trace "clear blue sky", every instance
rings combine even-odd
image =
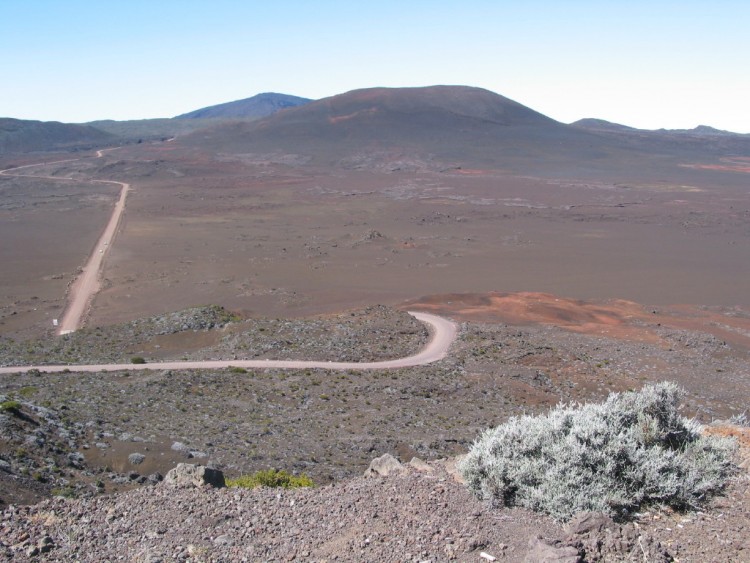
[[[168,117],[205,106],[243,98],[269,91],[319,98],[362,87],[464,84],[488,88],[565,123],[592,116],[642,128],[690,128],[702,124],[750,134],[750,0],[557,0],[373,1],[366,4],[350,0],[265,1],[215,0],[0,0],[0,117],[80,122],[104,118],[121,119]]]

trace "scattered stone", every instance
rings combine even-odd
[[[561,545],[557,542],[548,541],[539,536],[534,536],[529,541],[529,550],[524,559],[524,563],[579,563],[581,560],[578,550],[574,547]]]
[[[413,457],[408,465],[414,469],[421,472],[431,473],[435,470],[427,463],[421,459],[417,457]]]
[[[143,454],[139,453],[135,452],[137,453],[131,453],[128,457],[128,462],[132,465],[139,465],[144,461],[146,456]]]
[[[46,553],[52,550],[55,546],[54,542],[50,536],[43,536],[39,541],[37,545],[40,553]]]
[[[230,535],[224,534],[217,537],[213,540],[214,545],[219,546],[228,546],[233,545],[234,542]]]
[[[182,442],[174,442],[171,447],[172,450],[181,453],[185,457],[189,459],[193,457],[190,448]]]
[[[110,479],[113,483],[121,485],[126,484],[130,482],[129,476],[120,474],[111,474]]]

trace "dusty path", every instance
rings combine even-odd
[[[86,263],[82,268],[81,272],[70,287],[67,297],[67,302],[64,313],[58,327],[58,334],[65,334],[76,331],[81,325],[95,294],[100,290],[99,278],[103,261],[115,236],[123,214],[126,200],[130,187],[127,183],[109,180],[88,180],[94,183],[115,184],[121,186],[119,199],[114,208],[108,224],[94,247]],[[50,162],[31,164],[0,171],[0,175],[19,177],[27,177],[66,181],[82,181],[74,178],[26,174],[18,174],[16,171],[33,167],[81,160],[81,157]],[[96,158],[101,158],[104,153],[115,148],[96,150]]]
[[[109,221],[104,231],[94,247],[93,251],[79,276],[71,286],[68,296],[68,303],[60,323],[58,331],[61,335],[75,331],[79,328],[93,298],[100,288],[99,277],[103,261],[117,232],[125,208],[125,204],[130,185],[123,182],[99,180],[98,183],[107,183],[121,185],[120,197],[114,208]]]
[[[431,327],[431,338],[427,345],[417,354],[403,358],[374,362],[339,362],[284,360],[228,360],[163,362],[147,364],[110,364],[88,365],[50,365],[0,367],[0,374],[25,372],[34,369],[47,372],[97,372],[104,371],[170,369],[176,370],[193,369],[223,369],[228,367],[290,369],[320,368],[339,370],[351,369],[360,370],[390,369],[423,365],[438,361],[445,357],[457,334],[457,325],[446,318],[427,313],[409,312],[412,316]]]

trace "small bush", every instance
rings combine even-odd
[[[21,396],[25,398],[29,398],[35,394],[38,390],[38,388],[34,386],[25,386],[18,390],[18,394]]]
[[[283,470],[270,469],[259,471],[251,475],[242,476],[236,479],[228,479],[226,482],[229,487],[255,488],[260,487],[269,487],[276,488],[281,487],[286,489],[315,486],[313,482],[305,473],[295,476]]]
[[[248,370],[244,368],[235,366],[230,366],[229,369],[230,373],[239,374],[247,374]]]
[[[730,460],[734,442],[729,439],[700,435],[700,425],[678,415],[677,407],[682,391],[672,382],[644,387],[642,391],[610,395],[606,402],[573,407],[558,406],[544,416],[513,418],[494,429],[487,430],[475,443],[459,467],[471,491],[479,497],[507,506],[522,506],[549,514],[559,520],[566,520],[579,511],[600,511],[619,517],[645,504],[663,504],[678,509],[698,507],[710,496],[721,491],[734,468]]]
[[[75,490],[72,487],[68,486],[67,487],[57,488],[52,489],[51,494],[54,496],[66,498],[76,498],[77,494]]]
[[[0,412],[4,412],[17,413],[22,405],[18,401],[14,400],[6,400],[0,404]]]
[[[131,363],[134,364],[145,364],[146,362],[145,358],[138,356],[131,358]]]

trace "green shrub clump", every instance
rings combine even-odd
[[[0,403],[0,412],[9,412],[14,413],[18,412],[21,407],[20,402],[13,400],[7,400]]]
[[[295,476],[283,470],[270,469],[259,471],[251,475],[245,475],[235,479],[228,479],[226,483],[228,487],[256,488],[261,487],[269,487],[276,488],[281,487],[286,489],[315,486],[313,482],[308,476],[303,473]]]
[[[145,358],[138,356],[131,358],[131,363],[134,364],[145,364],[146,362]]]
[[[496,428],[485,431],[475,443],[459,467],[471,491],[478,497],[504,506],[521,506],[546,513],[563,522],[579,511],[598,511],[621,517],[643,505],[658,504],[678,509],[698,508],[711,496],[721,491],[736,467],[730,462],[735,443],[730,439],[701,435],[699,423],[680,416],[676,408],[684,392],[671,382],[645,386],[641,392],[614,393],[603,403],[553,408],[548,415],[515,417]]]
[[[77,494],[74,488],[67,486],[69,487],[57,488],[52,489],[51,493],[53,496],[57,496],[67,498],[76,498]]]

